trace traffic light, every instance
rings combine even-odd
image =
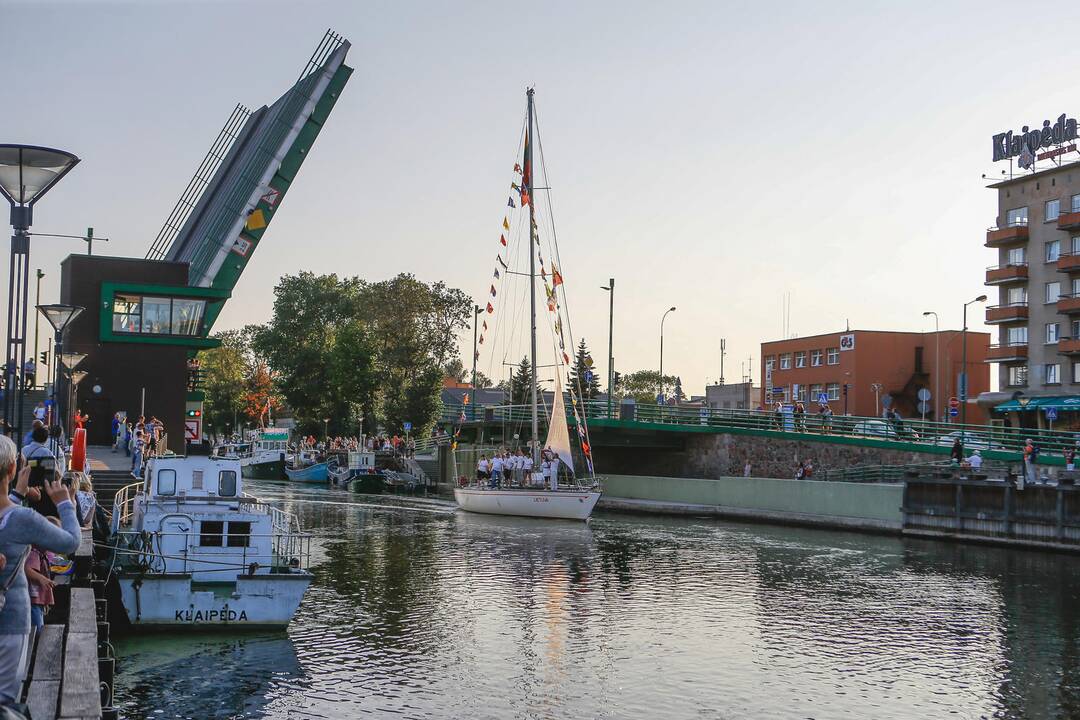
[[[44,366],[48,366],[49,351],[45,350],[40,353],[40,363]]]
[[[187,417],[194,418],[198,418],[202,416],[202,411],[198,409],[192,409],[187,411]]]

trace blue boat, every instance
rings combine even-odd
[[[322,462],[296,469],[286,466],[285,471],[290,481],[308,483],[327,483],[329,478],[327,462]]]

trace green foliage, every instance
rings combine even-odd
[[[531,363],[527,357],[523,357],[521,361],[512,374],[509,385],[510,403],[515,405],[532,404],[532,387],[535,383],[531,370]],[[538,396],[540,391],[536,384]]]
[[[616,393],[619,398],[631,398],[640,403],[655,403],[657,394],[660,390],[660,376],[657,371],[647,370],[643,370],[618,376],[617,381]],[[676,376],[664,375],[664,385],[668,388],[673,387],[677,380]]]
[[[267,360],[302,432],[322,433],[323,418],[330,418],[330,434],[356,434],[362,418],[368,432],[383,424],[389,432],[399,432],[404,421],[412,422],[416,431],[426,430],[434,420],[445,368],[457,352],[456,333],[465,327],[473,304],[467,295],[440,282],[428,285],[405,273],[386,281],[371,283],[359,279],[305,273],[283,277],[276,288],[273,320],[256,332],[253,347]]]
[[[241,330],[228,330],[214,334],[214,338],[221,341],[221,346],[201,352],[198,357],[203,375],[202,383],[205,395],[204,406],[204,421],[213,432],[224,433],[226,429],[235,430],[235,425],[242,419],[241,410],[249,368],[248,347]]]
[[[579,343],[573,365],[567,383],[567,390],[582,399],[586,400],[597,398],[600,394],[600,384],[596,372],[593,368],[592,359],[586,347],[585,339],[583,337]]]

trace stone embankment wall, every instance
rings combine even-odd
[[[873,484],[763,478],[723,477],[710,479],[617,475],[604,477],[604,493],[599,506],[603,509],[637,512],[706,515],[770,522],[802,524],[836,528],[900,532],[902,527],[903,486],[899,484]]]
[[[810,460],[818,470],[847,468],[872,464],[899,465],[947,460],[949,447],[941,447],[939,452],[925,452],[889,447],[890,443],[880,443],[881,447],[865,442],[842,442],[848,438],[836,438],[832,441],[815,440],[814,436],[777,438],[750,434],[702,433],[687,436],[683,450],[648,448],[616,448],[598,455],[598,472],[608,473],[690,478],[717,478],[727,476],[742,476],[745,464],[750,460],[752,477],[775,478],[792,478],[800,461]]]

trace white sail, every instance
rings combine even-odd
[[[557,383],[549,426],[549,430],[545,446],[558,454],[560,461],[568,466],[570,470],[574,471],[574,466],[561,384],[561,379],[557,371],[556,376]]]

